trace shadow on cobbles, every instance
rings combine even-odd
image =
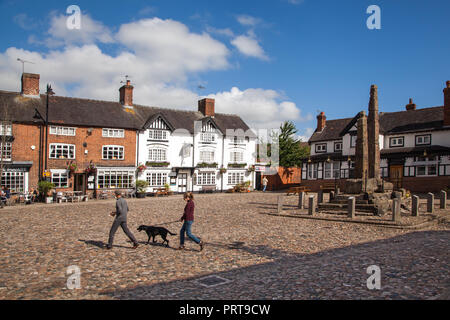
[[[220,272],[214,272],[200,276],[148,285],[144,285],[129,289],[109,291],[101,293],[119,299],[275,299],[441,299],[450,288],[450,270],[448,266],[450,259],[450,231],[418,231],[387,239],[307,254],[293,254],[266,246],[247,246],[242,242],[234,242],[226,244],[216,243],[208,243],[206,249],[210,246],[230,250],[242,250],[248,253],[272,258],[273,262],[267,262]],[[370,265],[378,265],[381,270],[381,290],[369,290],[367,284],[371,273],[366,272]],[[205,287],[197,282],[200,277],[216,275],[231,281],[214,287]]]

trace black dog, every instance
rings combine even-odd
[[[147,244],[149,244],[151,236],[153,238],[152,242],[155,243],[155,236],[160,235],[163,240],[163,245],[165,241],[167,244],[167,248],[169,245],[169,240],[166,239],[168,233],[171,235],[176,235],[176,233],[173,233],[166,229],[167,228],[151,226],[142,225],[137,228],[139,232],[143,230],[147,233],[148,237],[148,241]]]

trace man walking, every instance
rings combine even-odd
[[[138,243],[135,237],[130,231],[127,226],[127,216],[128,208],[126,200],[122,198],[120,191],[115,191],[116,199],[117,199],[116,204],[116,212],[111,212],[110,216],[116,216],[110,231],[107,249],[112,249],[112,247],[114,236],[119,226],[121,227],[124,232],[129,238],[133,243],[133,249],[136,249],[138,247]]]

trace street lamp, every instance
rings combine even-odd
[[[40,113],[36,107],[35,110],[35,114],[32,118],[36,120],[40,120],[44,123],[46,132],[45,139],[45,161],[44,163],[45,171],[47,171],[48,146],[48,127],[49,105],[49,96],[55,94],[53,90],[52,89],[50,84],[47,84],[46,97],[46,110],[45,119]],[[39,171],[41,167],[41,160],[42,156],[41,145],[40,148]],[[40,181],[42,177],[42,173],[40,173]],[[40,144],[41,142],[41,137],[40,135]]]

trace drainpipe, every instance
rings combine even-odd
[[[225,147],[224,149],[225,141],[225,135],[223,135],[222,138],[222,162],[221,166],[224,167],[224,151]],[[223,192],[223,173],[221,173],[221,192]]]

